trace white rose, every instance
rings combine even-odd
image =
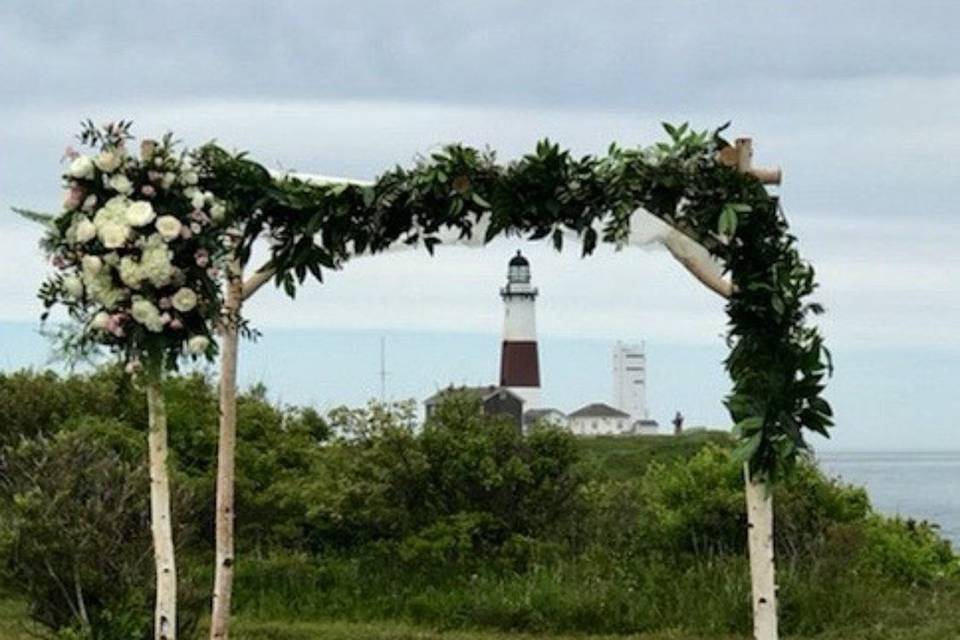
[[[190,337],[187,344],[188,351],[192,354],[201,354],[206,351],[210,343],[209,338],[201,335]]]
[[[90,323],[90,327],[95,330],[105,331],[108,325],[110,317],[108,313],[101,311],[94,315]]]
[[[156,306],[146,299],[139,297],[135,297],[132,302],[131,307],[131,315],[135,321],[145,326],[149,331],[156,332],[162,331],[163,327],[163,322],[160,313]]]
[[[205,203],[205,199],[203,194],[198,191],[192,195],[191,200],[191,204],[193,208],[197,210],[202,209]]]
[[[142,254],[140,261],[141,277],[149,280],[155,287],[160,287],[169,283],[175,274],[175,269],[171,263],[173,257],[173,253],[161,237],[157,234],[153,234],[144,242]]]
[[[110,178],[107,186],[121,194],[128,195],[133,192],[133,186],[130,180],[123,174],[116,174]]]
[[[119,263],[120,259],[119,255],[115,252],[109,252],[103,256],[103,263],[116,267]]]
[[[173,307],[182,313],[186,313],[190,311],[196,306],[198,298],[195,292],[188,288],[184,287],[181,288],[172,296],[171,301]]]
[[[167,172],[163,175],[161,184],[163,188],[168,189],[173,185],[176,179],[176,175],[171,172]]]
[[[84,217],[76,223],[74,230],[74,237],[77,243],[85,243],[93,239],[97,234],[97,227],[86,217]]]
[[[133,227],[139,227],[148,224],[154,220],[156,216],[151,203],[144,201],[136,201],[127,208],[125,215],[126,222]]]
[[[115,249],[123,246],[129,237],[130,228],[124,224],[108,221],[101,226],[98,231],[98,236],[104,246],[109,249]]]
[[[194,185],[198,184],[199,178],[197,173],[193,171],[186,171],[182,176],[182,180],[184,184],[190,185]]]
[[[161,237],[166,241],[170,241],[179,236],[182,226],[181,222],[176,218],[170,215],[165,215],[160,217],[156,221],[155,226]]]
[[[81,262],[84,275],[89,276],[94,276],[99,273],[103,266],[103,262],[100,257],[92,255],[87,255],[82,258]]]
[[[79,156],[72,161],[67,172],[71,177],[79,179],[92,179],[94,176],[94,171],[95,169],[93,161],[87,156]]]
[[[109,173],[114,172],[122,163],[123,156],[121,152],[116,150],[108,150],[100,153],[94,161],[97,167],[102,171]]]
[[[97,197],[94,195],[87,196],[82,205],[82,209],[85,211],[89,211],[93,209],[97,202]]]
[[[68,276],[62,279],[62,287],[65,294],[69,297],[75,299],[80,299],[83,294],[83,284],[80,278],[76,276]]]

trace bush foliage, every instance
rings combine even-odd
[[[741,633],[749,628],[749,582],[745,562],[745,517],[741,471],[728,439],[697,434],[668,440],[581,440],[546,426],[521,436],[509,422],[483,416],[477,405],[462,397],[442,406],[421,426],[411,403],[338,409],[322,416],[310,409],[271,406],[262,388],[253,388],[240,398],[237,502],[238,566],[236,607],[251,616],[404,621],[443,627],[491,627],[510,630],[619,633],[671,629],[702,633]],[[141,396],[115,368],[66,377],[28,371],[0,376],[0,554],[6,586],[27,598],[33,618],[70,636],[103,639],[149,637],[152,589],[144,443],[146,428]],[[809,460],[776,488],[776,531],[785,629],[802,634],[868,623],[907,626],[944,602],[960,604],[956,556],[932,525],[883,517],[873,511],[863,490],[826,479]],[[212,532],[217,390],[201,374],[167,380],[178,543],[181,554],[184,632],[188,634],[204,605],[209,576],[190,567],[208,567]]]

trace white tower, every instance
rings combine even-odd
[[[531,286],[531,280],[529,262],[518,252],[509,262],[507,284],[499,291],[504,302],[505,316],[501,357],[500,384],[524,399],[524,412],[540,407],[540,382],[535,320],[535,300],[539,290]]]
[[[645,350],[643,344],[625,344],[618,341],[614,346],[612,359],[613,373],[613,380],[614,406],[624,412],[630,414],[632,422],[649,419],[646,401],[646,385],[647,387]]]

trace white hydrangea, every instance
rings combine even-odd
[[[196,307],[198,299],[197,294],[192,290],[183,286],[172,296],[171,301],[173,307],[182,313],[187,313]]]
[[[133,298],[131,306],[131,315],[134,320],[146,327],[149,331],[157,333],[163,331],[163,321],[160,313],[158,309],[152,302],[138,296]]]
[[[204,194],[198,191],[196,191],[191,197],[191,204],[194,209],[199,210],[203,208],[205,201]]]
[[[98,209],[94,216],[94,223],[99,228],[103,223],[112,222],[126,224],[126,212],[132,202],[125,196],[119,195],[113,197],[106,201],[102,207]]]
[[[126,291],[118,287],[114,287],[112,279],[105,269],[95,274],[84,272],[83,277],[83,282],[86,287],[88,295],[107,309],[113,309],[127,296]]]
[[[184,184],[190,185],[194,185],[198,184],[199,180],[198,174],[194,171],[188,171],[183,173],[181,178]]]
[[[176,175],[171,172],[165,172],[162,178],[161,184],[164,189],[169,189],[173,185],[176,180]]]
[[[119,150],[105,150],[98,155],[94,162],[100,170],[107,173],[111,173],[118,169],[122,163],[123,159],[123,153]]]
[[[125,216],[126,223],[134,227],[140,227],[148,224],[154,220],[156,216],[155,212],[150,202],[144,201],[135,201],[126,209]]]
[[[120,262],[118,271],[121,280],[124,284],[132,289],[139,289],[144,277],[139,263],[133,258],[129,256],[124,256]]]
[[[84,199],[82,206],[82,210],[87,211],[92,211],[96,205],[97,201],[96,195],[91,194]]]
[[[206,351],[210,343],[209,337],[198,335],[190,338],[187,343],[187,348],[190,353],[195,354],[201,354]]]
[[[143,278],[149,280],[155,287],[160,287],[169,283],[175,275],[175,268],[172,263],[173,254],[159,234],[153,234],[144,241],[140,265],[140,273]]]
[[[133,192],[133,184],[125,174],[116,174],[108,180],[108,187],[121,194],[128,195]]]
[[[217,222],[222,221],[225,217],[226,212],[226,208],[223,204],[219,202],[215,202],[210,209],[210,215],[211,219]]]
[[[156,221],[155,226],[161,237],[165,240],[170,241],[179,236],[182,226],[181,222],[173,216],[169,215],[165,215],[159,217]]]
[[[63,277],[62,283],[62,287],[65,294],[72,299],[79,299],[82,297],[84,289],[83,284],[80,278],[74,275]]]
[[[91,255],[87,255],[82,258],[81,262],[82,270],[84,275],[95,276],[100,272],[103,266],[103,261],[99,256]]]
[[[95,167],[93,162],[89,157],[81,155],[74,159],[70,164],[67,172],[69,176],[79,179],[92,179],[94,176]]]
[[[74,224],[73,230],[74,234],[73,238],[78,243],[85,243],[93,239],[97,234],[97,227],[85,216],[81,216]]]

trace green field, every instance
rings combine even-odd
[[[713,430],[691,430],[680,436],[662,435],[635,437],[600,437],[579,439],[578,443],[586,461],[595,465],[600,475],[616,480],[636,478],[643,474],[652,462],[666,463],[691,457],[706,445],[711,444],[724,445],[733,442],[728,432]]]

